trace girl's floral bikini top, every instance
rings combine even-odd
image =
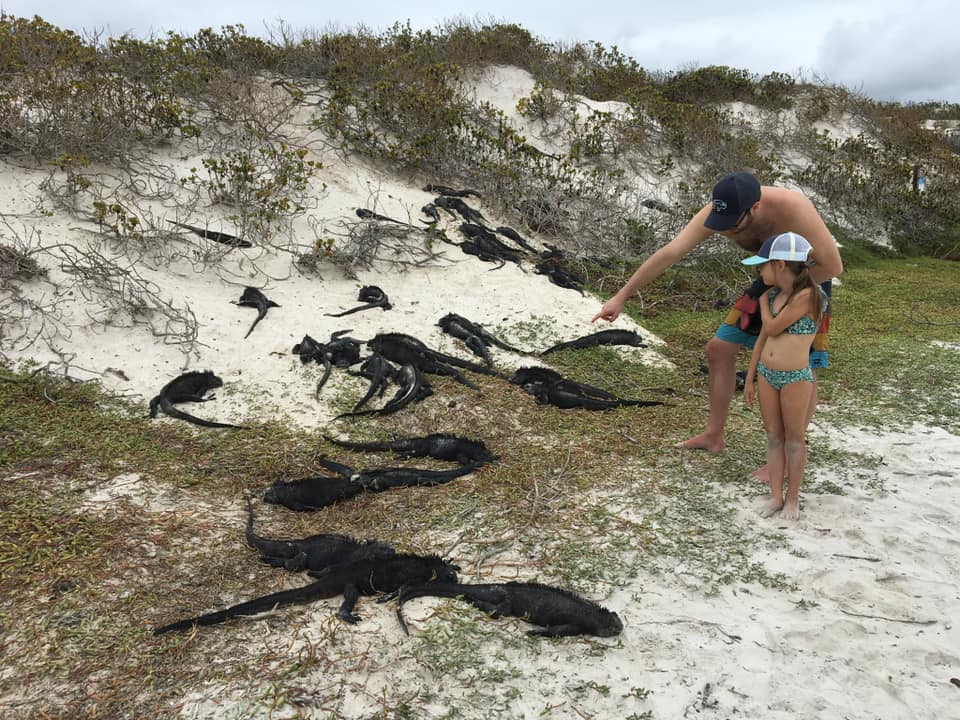
[[[799,334],[803,335],[810,334],[816,334],[818,329],[818,325],[810,316],[804,315],[786,329],[785,332],[791,334]],[[777,316],[778,312],[774,310],[774,301],[781,289],[776,287],[771,290],[768,297],[770,310],[773,317]],[[823,294],[822,289],[817,285],[817,289]]]

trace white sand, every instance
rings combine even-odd
[[[953,625],[960,603],[960,528],[960,451],[956,436],[919,426],[904,432],[874,434],[848,429],[832,434],[833,441],[884,457],[877,477],[867,477],[846,495],[804,495],[802,521],[783,527],[791,550],[744,549],[756,560],[787,574],[798,587],[793,592],[738,585],[714,597],[686,581],[681,567],[673,577],[640,575],[599,600],[622,616],[625,626],[622,638],[594,643],[577,640],[543,644],[538,651],[497,648],[497,637],[521,635],[524,626],[480,622],[491,666],[515,659],[526,672],[499,682],[518,691],[505,710],[477,709],[473,717],[623,718],[649,710],[657,718],[960,718],[960,690],[948,682],[960,673],[960,635]],[[349,280],[331,266],[323,267],[322,280],[291,268],[289,254],[236,249],[200,273],[184,259],[169,267],[137,266],[167,300],[193,311],[199,324],[198,345],[190,355],[158,340],[142,325],[108,329],[86,319],[99,305],[73,296],[61,321],[70,335],[55,338],[54,344],[70,357],[68,373],[78,379],[98,378],[111,391],[146,401],[184,369],[214,369],[227,383],[215,402],[184,408],[206,418],[229,422],[272,414],[309,427],[325,424],[335,412],[328,402],[315,403],[311,394],[321,368],[302,365],[290,350],[307,333],[321,341],[344,327],[361,340],[383,331],[410,332],[434,348],[471,358],[435,325],[447,312],[456,312],[522,346],[539,348],[595,331],[590,321],[600,304],[510,263],[498,271],[450,246],[436,263],[402,273],[384,266]],[[334,230],[356,220],[353,209],[362,206],[399,219],[419,218],[419,208],[436,195],[328,155],[321,176],[329,186],[309,215],[316,226]],[[398,664],[357,668],[366,680],[345,697],[340,711],[349,718],[372,715],[379,687],[432,688],[431,673],[411,660],[391,614],[368,609],[357,636]],[[44,214],[34,209],[43,172],[0,166],[0,200],[7,223],[0,242],[11,243],[14,234],[33,244],[86,243],[84,226],[62,213]],[[234,688],[208,687],[185,693],[182,717],[241,717],[250,700]],[[512,112],[518,99],[531,91],[527,75],[501,68],[477,94]],[[88,501],[103,504],[124,497],[169,509],[169,502],[134,474],[121,476]],[[395,306],[336,319],[322,315],[355,306],[360,284],[379,284]],[[255,285],[278,304],[244,341],[256,311],[232,305],[246,284]],[[3,348],[10,359],[59,363],[55,354],[38,342],[26,348]],[[339,393],[362,396],[365,383],[335,371],[323,399]],[[409,605],[414,634],[429,626],[428,610],[445,604],[425,600]],[[495,350],[496,363],[509,369],[531,360]],[[632,351],[644,362],[664,362],[652,337],[651,349]],[[37,281],[28,288],[33,298],[50,297],[54,284]],[[441,693],[429,709],[431,718],[442,716],[449,704]],[[298,242],[309,245],[313,237],[305,218],[297,226]],[[742,522],[782,523],[757,520],[745,496]],[[450,687],[449,698],[470,698],[467,687]],[[614,326],[650,333],[622,317]],[[152,207],[161,218],[176,218],[172,208]],[[50,280],[60,285],[68,278],[51,266]],[[646,701],[631,693],[635,687],[653,691]],[[330,617],[332,606],[319,607],[316,618]],[[197,157],[181,157],[176,167],[187,168]],[[197,237],[185,234],[183,242],[202,245]],[[302,645],[300,641],[290,644],[291,658]]]

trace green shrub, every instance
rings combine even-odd
[[[556,118],[564,111],[566,107],[561,95],[554,90],[537,82],[529,95],[518,100],[517,110],[520,115],[530,120],[545,122]]]
[[[519,25],[498,23],[478,25],[460,21],[446,25],[436,37],[437,43],[442,50],[445,61],[464,66],[512,65],[533,72],[542,65],[551,52],[549,46],[538,40],[528,31]]]
[[[0,18],[0,69],[7,81],[0,90],[0,128],[6,151],[26,153],[43,160],[67,154],[103,161],[115,160],[129,152],[137,142],[167,139],[175,134],[190,137],[199,133],[189,101],[197,98],[216,69],[186,39],[171,33],[165,41],[144,42],[126,36],[108,40],[102,45],[84,43],[75,33],[58,29],[39,18],[27,20],[3,14]]]
[[[180,181],[184,186],[193,185],[203,189],[213,203],[225,205],[233,211],[227,216],[240,230],[241,236],[253,235],[269,239],[293,217],[302,213],[307,209],[311,177],[322,167],[320,163],[307,158],[307,150],[300,148],[292,148],[284,144],[263,144],[249,150],[241,149],[229,150],[221,156],[202,159],[202,164],[208,175],[203,179],[196,168],[191,168],[190,174]]]
[[[691,103],[698,104],[740,101],[749,102],[753,99],[755,83],[753,77],[748,71],[721,66],[709,66],[688,71],[679,71],[666,76],[660,84],[660,90],[665,98],[675,103]]]

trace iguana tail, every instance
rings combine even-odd
[[[189,414],[176,408],[168,399],[161,397],[159,401],[159,405],[166,415],[174,418],[181,419],[196,425],[213,428],[226,428],[243,429],[243,427],[231,424],[205,420]]]
[[[396,617],[405,635],[410,635],[402,613],[402,607],[405,602],[415,598],[428,596],[441,597],[456,597],[464,594],[464,588],[460,583],[438,582],[432,582],[405,586],[400,589],[397,599]]]
[[[319,599],[333,597],[339,594],[343,588],[331,589],[330,584],[323,580],[319,580],[303,587],[277,592],[218,611],[178,621],[155,629],[153,635],[159,635],[174,631],[185,630],[195,626],[202,626],[222,623],[236,617],[255,615],[276,608],[296,604],[304,604]]]

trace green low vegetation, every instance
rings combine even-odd
[[[349,629],[333,618],[298,641],[297,609],[266,622],[278,625],[271,641],[253,651],[232,649],[251,631],[250,624],[236,623],[191,640],[180,636],[154,640],[149,629],[184,608],[203,608],[278,586],[277,573],[258,568],[242,539],[242,495],[259,493],[272,480],[318,472],[317,456],[334,451],[318,434],[269,423],[252,430],[213,434],[144,419],[141,410],[104,396],[92,384],[66,384],[39,372],[5,372],[0,379],[0,600],[9,675],[31,690],[36,717],[164,717],[188,688],[216,683],[257,689],[243,701],[251,708],[295,708],[307,700],[332,708],[349,683],[349,672],[334,672],[325,688],[303,691],[299,679],[320,668],[361,666],[371,673],[381,666],[376,657],[350,660]],[[629,310],[669,343],[664,351],[677,367],[658,370],[624,360],[609,350],[557,353],[556,367],[585,381],[622,386],[625,395],[666,384],[679,390],[668,407],[598,413],[562,411],[535,404],[516,388],[485,380],[479,400],[454,383],[443,383],[444,429],[470,436],[482,424],[484,439],[505,458],[464,483],[371,495],[308,517],[286,514],[282,534],[302,537],[320,527],[361,537],[386,537],[406,549],[428,552],[447,546],[464,565],[482,558],[517,566],[518,572],[591,593],[616,588],[636,573],[683,570],[708,592],[756,582],[789,589],[790,580],[748,558],[744,547],[785,547],[785,539],[736,520],[745,496],[759,493],[745,477],[763,458],[759,416],[735,403],[727,433],[740,450],[719,456],[673,450],[673,443],[699,430],[706,411],[705,377],[699,372],[700,346],[720,318],[720,312],[669,310],[641,317],[638,303]],[[821,425],[896,428],[919,422],[960,432],[958,349],[936,346],[935,341],[960,342],[960,279],[949,261],[922,259],[906,261],[844,239],[848,267],[837,293],[831,370],[822,373]],[[468,678],[462,708],[508,703],[511,683],[488,681],[523,677],[524,654],[537,652],[533,644],[511,640],[461,607],[447,604],[440,617],[425,625],[408,650],[434,676]],[[810,440],[810,467],[831,480],[809,483],[804,494],[840,493],[874,483],[879,459],[835,445],[816,432]],[[98,507],[89,497],[108,480],[136,472],[145,496]],[[383,699],[383,717],[414,717],[419,703],[431,703],[430,691],[401,689]],[[398,432],[431,428],[427,406],[406,412]],[[667,276],[642,299],[646,304],[666,295],[676,280]],[[298,664],[289,667],[289,641],[300,647]]]

